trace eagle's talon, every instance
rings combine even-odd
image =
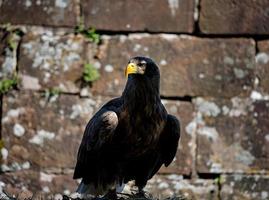
[[[136,196],[146,198],[147,197],[146,193],[143,189],[139,189],[136,195]]]
[[[109,190],[107,193],[107,195],[106,193],[102,199],[103,200],[117,200],[118,198],[116,191],[117,190]]]

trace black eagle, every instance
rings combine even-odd
[[[144,57],[133,57],[128,63],[125,73],[128,78],[126,85],[121,97],[113,99],[104,105],[92,118],[87,124],[77,156],[77,162],[74,174],[74,179],[83,178],[78,188],[77,192],[83,194],[101,195],[108,193],[116,194],[116,187],[121,186],[131,180],[135,180],[136,185],[141,193],[149,178],[150,180],[163,164],[167,167],[172,161],[176,153],[180,136],[180,124],[176,117],[168,114],[160,99],[160,73],[158,67],[150,58]]]

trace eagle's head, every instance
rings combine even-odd
[[[160,73],[158,67],[154,62],[153,60],[147,57],[138,56],[130,59],[127,66],[125,70],[125,74],[127,78],[130,75],[137,77],[152,78],[156,78],[158,79],[160,77]]]
[[[125,70],[125,74],[128,79],[125,88],[123,92],[123,96],[125,103],[134,105],[134,110],[141,106],[141,110],[142,109],[146,108],[144,107],[151,104],[156,105],[152,102],[159,101],[160,79],[160,72],[158,67],[152,59],[146,57],[138,56],[130,59],[127,66]]]

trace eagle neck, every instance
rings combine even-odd
[[[123,92],[122,96],[124,104],[124,107],[133,113],[137,113],[142,112],[146,115],[151,115],[156,109],[156,107],[161,100],[160,101],[159,88],[159,82],[158,80],[152,81],[145,79],[140,79],[142,80],[131,78],[129,78],[127,82],[126,86]]]

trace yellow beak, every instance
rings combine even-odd
[[[129,74],[133,74],[138,73],[138,69],[137,65],[133,63],[129,63],[126,68],[125,71],[125,75],[127,78]]]

